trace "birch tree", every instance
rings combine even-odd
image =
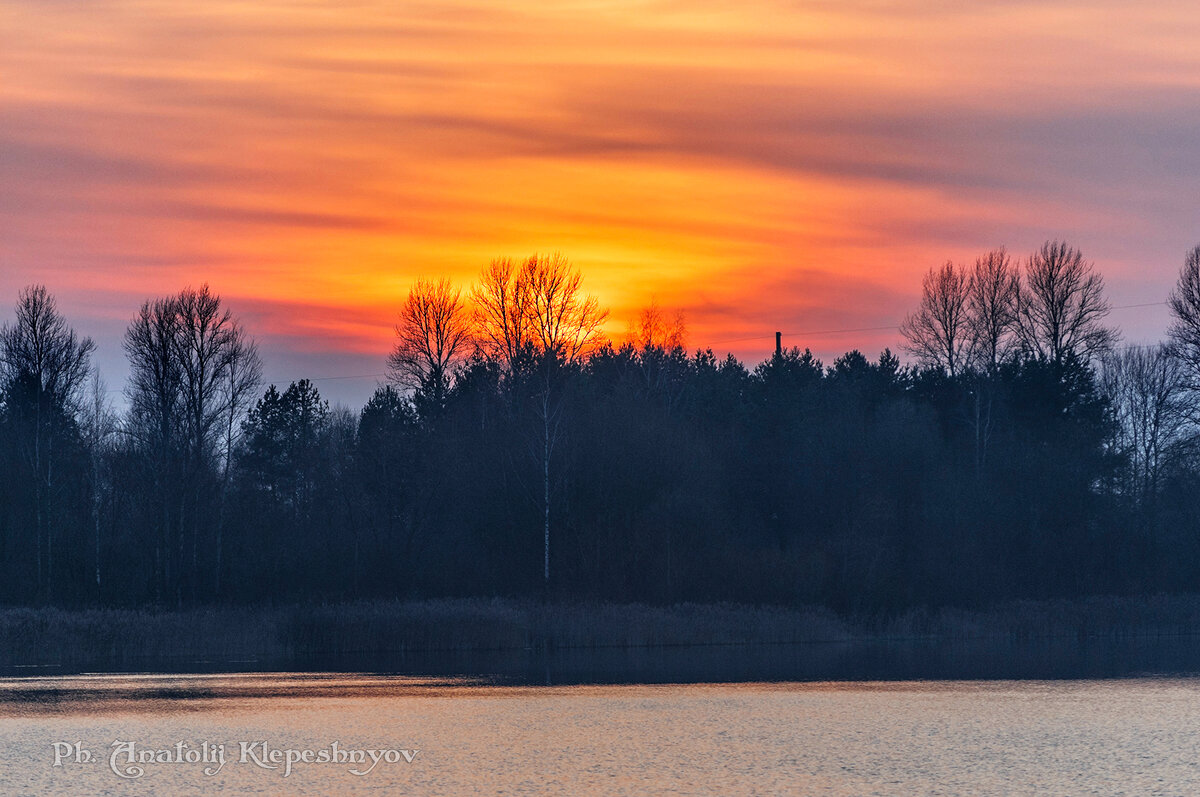
[[[601,345],[608,311],[600,306],[597,297],[583,293],[581,273],[560,253],[548,256],[533,254],[518,266],[509,258],[494,259],[484,270],[473,294],[476,317],[484,350],[506,366],[510,384],[525,378],[537,385],[532,396],[537,429],[531,450],[539,466],[541,487],[539,501],[542,514],[543,548],[543,585],[549,587],[552,492],[552,460],[563,433],[563,385],[572,368]]]

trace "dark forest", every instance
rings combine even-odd
[[[459,289],[444,279],[418,282],[397,314],[395,347],[386,364],[391,377],[358,412],[330,407],[312,381],[264,386],[253,337],[207,285],[148,300],[134,314],[123,341],[131,372],[119,413],[91,364],[93,342],[77,335],[42,285],[22,290],[0,336],[0,601],[10,605],[183,606],[482,596],[649,603],[716,602],[827,607],[839,612],[893,612],[915,607],[984,606],[1013,599],[1196,592],[1200,578],[1200,246],[1186,257],[1169,303],[1173,320],[1167,341],[1155,346],[1124,345],[1111,325],[1101,274],[1072,246],[1052,241],[1026,257],[991,251],[968,265],[945,264],[925,275],[920,303],[901,326],[905,350],[869,357],[854,349],[826,364],[788,340],[753,368],[710,350],[688,351],[684,318],[651,305],[617,342],[602,337],[607,314],[562,256],[492,261],[474,286]]]

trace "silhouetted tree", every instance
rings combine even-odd
[[[1052,241],[1045,243],[1039,251],[1031,254],[1026,263],[1024,281],[1020,292],[1017,317],[1020,342],[1026,353],[1060,365],[1072,356],[1086,362],[1111,348],[1118,338],[1116,332],[1101,323],[1111,309],[1103,294],[1103,279],[1091,263],[1083,259],[1082,253],[1063,242]]]
[[[1200,244],[1187,253],[1176,284],[1169,296],[1168,301],[1173,321],[1168,331],[1172,353],[1185,364],[1192,389],[1200,392]]]
[[[533,311],[530,280],[525,273],[532,258],[519,266],[509,257],[493,259],[484,269],[472,293],[481,346],[493,360],[507,364],[515,362],[531,343],[532,333],[530,318]]]
[[[177,538],[181,539],[177,520],[181,511],[183,484],[182,372],[176,357],[176,339],[179,334],[179,321],[175,303],[169,297],[145,302],[125,333],[124,347],[132,369],[125,390],[130,409],[126,430],[133,437],[135,446],[143,461],[144,477],[138,484],[149,493],[146,497],[154,505],[155,531],[153,538],[155,595],[160,601],[175,584]]]
[[[416,494],[429,479],[420,438],[420,420],[413,404],[389,385],[378,388],[362,409],[357,425],[357,481],[364,493],[365,509],[363,520],[354,529],[354,572],[361,573],[361,553],[363,545],[359,525],[371,527],[387,549],[379,553],[390,566],[392,579],[398,579],[402,574],[412,579],[417,564],[415,560],[424,528]]]
[[[1147,508],[1158,494],[1164,472],[1186,453],[1194,432],[1189,422],[1191,408],[1187,398],[1187,380],[1184,367],[1165,344],[1151,347],[1130,347],[1121,352],[1107,354],[1102,361],[1101,385],[1114,412],[1114,448],[1128,463],[1120,490]]]
[[[83,603],[314,601],[380,596],[426,597],[548,594],[548,536],[555,535],[554,593],[565,599],[819,604],[839,611],[884,613],[915,606],[967,605],[1022,598],[1195,588],[1200,572],[1200,460],[1193,446],[1199,381],[1188,371],[1186,323],[1200,296],[1200,251],[1189,258],[1173,299],[1177,325],[1171,357],[1155,346],[1095,357],[1103,303],[1088,265],[1077,278],[1058,244],[1036,264],[1052,289],[1030,290],[1017,309],[1028,310],[1040,295],[1058,315],[1026,312],[1026,344],[1014,325],[1017,278],[1003,249],[979,258],[968,279],[964,310],[971,354],[906,366],[887,349],[874,361],[853,349],[826,366],[802,345],[785,348],[749,369],[731,355],[684,351],[682,326],[653,304],[617,348],[601,340],[602,313],[561,257],[493,262],[475,290],[482,333],[478,351],[444,360],[438,409],[392,383],[380,388],[359,414],[329,405],[307,380],[259,391],[252,342],[209,291],[193,291],[145,303],[126,332],[131,369],[126,416],[116,425],[98,379],[59,394],[8,357],[0,372],[0,601]],[[49,324],[77,362],[91,349],[61,325]],[[54,463],[32,466],[39,441]],[[22,345],[8,324],[6,352]]]
[[[198,290],[189,288],[179,294],[145,303],[125,334],[125,349],[131,365],[131,377],[126,390],[132,409],[129,429],[139,441],[156,484],[154,495],[160,513],[156,538],[157,581],[161,595],[173,591],[177,603],[183,601],[185,586],[194,602],[200,587],[200,538],[203,526],[212,520],[214,529],[221,529],[221,493],[226,483],[218,469],[222,453],[227,461],[233,442],[233,427],[258,379],[259,367],[255,346],[217,296],[205,285]]]
[[[635,321],[631,321],[627,337],[630,344],[636,349],[645,350],[655,349],[670,351],[684,348],[687,336],[685,318],[682,310],[670,314],[661,307],[655,299],[641,311]]]
[[[968,308],[973,289],[971,280],[963,269],[948,261],[938,269],[931,268],[923,278],[920,308],[905,319],[900,329],[907,341],[906,349],[925,365],[945,368],[952,377],[962,368],[969,352],[971,343]]]
[[[999,366],[1007,357],[1015,343],[1020,292],[1019,274],[1003,246],[976,259],[968,284],[967,323],[971,344],[971,359],[981,371],[994,375]]]
[[[314,476],[320,456],[319,443],[329,421],[330,408],[310,381],[293,382],[282,394],[272,384],[249,412],[243,424],[245,447],[240,463],[252,485],[288,513],[293,521],[298,521],[310,511],[314,491]]]
[[[536,453],[541,472],[544,549],[543,580],[549,586],[550,570],[551,459],[562,434],[562,386],[566,377],[576,368],[581,360],[602,345],[602,329],[608,315],[595,297],[582,292],[582,275],[560,254],[545,256],[534,254],[517,267],[508,258],[494,260],[483,272],[474,293],[478,321],[488,352],[505,363],[515,382],[537,383],[531,400],[538,421]]]
[[[108,390],[98,371],[93,371],[88,381],[80,415],[80,427],[89,460],[89,488],[91,496],[91,520],[94,538],[94,578],[95,596],[99,598],[102,582],[101,511],[105,493],[112,475],[102,473],[103,465],[119,431],[119,419],[108,397]]]
[[[296,578],[321,581],[310,558],[322,556],[324,531],[316,533],[324,518],[324,504],[331,503],[334,491],[329,464],[328,435],[332,412],[311,382],[302,379],[281,392],[271,384],[242,422],[242,440],[236,458],[239,492],[235,522],[238,532],[237,546],[241,559],[263,563],[260,573],[241,572],[237,579],[244,585],[250,578],[267,594],[292,591]]]
[[[645,382],[645,389],[660,400],[669,412],[682,402],[688,379],[688,357],[684,347],[687,335],[685,319],[682,311],[667,313],[653,300],[650,305],[640,312],[635,322],[631,322],[624,349],[628,348],[628,362],[635,364]]]
[[[453,366],[468,353],[473,343],[470,313],[458,290],[446,279],[435,281],[420,280],[414,284],[402,309],[396,328],[397,342],[388,359],[389,372],[393,381],[400,386],[417,391],[419,396],[440,408],[449,389]]]
[[[32,501],[35,581],[38,598],[45,600],[53,598],[55,544],[60,508],[55,505],[77,474],[62,466],[79,443],[77,423],[94,345],[90,338],[80,338],[58,311],[55,300],[43,285],[25,287],[18,296],[15,320],[0,327],[0,388],[5,398],[6,433],[17,454],[22,482],[28,486]]]

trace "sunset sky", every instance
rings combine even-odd
[[[21,285],[45,282],[77,329],[96,338],[105,379],[118,391],[127,376],[119,337],[141,301],[207,281],[259,339],[268,379],[359,376],[317,383],[325,395],[357,406],[370,394],[391,343],[396,309],[416,277],[448,275],[467,285],[493,256],[560,251],[584,271],[587,288],[612,310],[614,336],[649,301],[686,312],[691,346],[734,352],[752,364],[768,354],[776,330],[827,359],[856,346],[871,355],[900,343],[896,330],[830,331],[894,326],[915,304],[922,273],[947,259],[966,261],[997,245],[1023,256],[1049,238],[1066,238],[1097,264],[1116,306],[1162,301],[1200,231],[1200,15],[1192,2],[915,2],[324,2],[270,3],[0,0],[0,320],[7,320]],[[1133,343],[1159,338],[1166,326],[1164,306],[1115,310],[1110,318]]]

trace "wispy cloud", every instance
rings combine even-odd
[[[1048,2],[760,2],[596,0],[567,3],[174,3],[161,0],[55,3],[0,0],[0,297],[38,280],[65,296],[72,316],[103,330],[132,310],[129,299],[208,281],[254,318],[269,349],[292,364],[317,351],[387,352],[391,334],[390,312],[416,276],[441,272],[468,281],[491,256],[561,249],[587,272],[589,285],[614,309],[615,330],[650,297],[688,311],[696,345],[763,332],[763,346],[731,346],[746,357],[766,353],[773,328],[814,330],[886,325],[904,311],[929,265],[1003,244],[1021,253],[1048,237],[1067,236],[1098,262],[1121,301],[1164,296],[1186,248],[1200,238],[1195,110],[1200,104],[1200,20],[1188,3]],[[1120,320],[1148,335],[1158,334],[1162,315]],[[830,351],[860,342],[832,335],[811,345]],[[101,340],[112,368],[120,366],[117,342]],[[896,341],[882,332],[862,347]]]

